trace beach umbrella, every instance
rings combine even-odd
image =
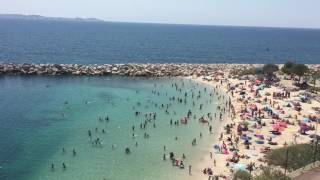
[[[273,123],[272,128],[277,131],[282,131],[283,129],[284,128],[279,125],[281,124],[274,124]]]
[[[241,139],[245,141],[249,141],[251,139],[247,136],[242,136]]]
[[[256,109],[257,107],[257,105],[255,104],[251,104],[250,107],[250,109]]]
[[[246,165],[239,163],[235,164],[234,163],[233,170],[236,171],[246,171]]]
[[[300,131],[308,131],[309,129],[309,127],[307,126],[301,126],[300,129]]]
[[[287,127],[287,123],[285,122],[279,122],[278,124],[282,127]]]
[[[303,122],[309,122],[311,120],[308,118],[303,118]]]
[[[263,90],[265,86],[265,84],[262,84],[258,86],[259,88],[259,89]]]
[[[260,80],[256,80],[255,82],[256,84],[260,84],[262,82]]]
[[[276,129],[280,128],[280,125],[278,124],[274,124],[273,123],[272,128]]]

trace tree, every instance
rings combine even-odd
[[[290,74],[292,73],[292,69],[294,66],[296,64],[290,61],[289,61],[285,63],[281,70],[283,73]]]
[[[297,64],[292,67],[292,71],[295,75],[299,76],[299,82],[300,84],[300,80],[303,75],[307,72],[309,71],[309,69],[306,65],[302,64]]]
[[[314,87],[316,86],[316,82],[318,78],[319,80],[320,76],[320,72],[316,71],[315,71],[311,73],[311,76],[312,80],[311,80]]]
[[[268,81],[272,81],[271,80],[273,76],[273,73],[279,70],[279,67],[277,65],[273,64],[265,64],[263,67],[263,71],[265,75],[266,73]]]

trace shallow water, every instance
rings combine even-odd
[[[199,117],[210,112],[214,113],[218,104],[216,97],[210,97],[211,87],[203,84],[197,85],[194,81],[173,79],[153,80],[118,77],[35,77],[1,76],[0,81],[0,140],[0,179],[5,180],[13,179],[17,180],[22,179],[42,180],[73,179],[81,180],[94,179],[109,179],[116,180],[129,179],[133,180],[152,179],[156,180],[169,179],[189,179],[188,170],[188,164],[195,165],[202,156],[201,152],[208,148],[210,140],[214,137],[209,132],[208,125],[200,124],[197,119],[191,118],[187,125],[170,125],[170,117],[175,121],[186,115],[189,109]],[[172,166],[169,160],[163,162],[162,157],[165,152],[169,158],[169,152],[175,152],[176,156],[181,157],[184,152],[186,156],[185,162],[186,168],[182,170]],[[152,120],[143,131],[139,126],[145,119],[143,113],[156,112],[157,116],[154,127]],[[184,97],[184,92],[188,92],[187,104],[169,101],[169,96]],[[99,137],[102,143],[102,147],[93,145],[88,136],[88,130],[91,130],[93,138]],[[196,95],[200,89],[201,97],[193,108],[191,94],[193,90]],[[184,86],[180,94],[171,84],[176,82],[181,88],[184,81]],[[166,104],[172,103],[168,110],[170,114],[165,113],[165,108],[161,108],[161,103]],[[104,117],[108,116],[110,121],[99,121],[98,116]],[[198,146],[192,146],[191,142],[193,138],[197,138]],[[128,155],[124,153],[125,147],[129,147],[132,152]],[[217,128],[219,123],[213,118],[212,124]],[[136,137],[132,138],[132,128],[134,124]],[[135,116],[135,111],[140,111],[143,115]],[[150,134],[150,138],[144,138],[144,132]],[[155,89],[161,93],[158,95],[151,92]],[[203,109],[199,111],[199,104],[204,104]],[[62,162],[68,167],[63,171]],[[72,153],[73,147],[76,151],[76,157]],[[51,171],[51,163],[56,167]],[[199,136],[201,131],[203,135],[201,139]],[[163,150],[165,144],[167,151]],[[159,107],[154,107],[156,102]],[[106,133],[101,133],[103,128]],[[61,152],[64,147],[66,152]],[[94,131],[97,126],[98,132]],[[138,147],[134,146],[137,141]],[[207,91],[203,92],[206,86]],[[137,102],[141,103],[140,107]]]

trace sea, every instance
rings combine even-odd
[[[211,86],[184,79],[151,79],[109,76],[96,77],[86,76],[22,76],[0,75],[0,180],[86,180],[90,179],[105,180],[183,180],[194,179],[188,173],[188,166],[198,164],[211,147],[215,135],[209,132],[209,126],[198,121],[201,116],[206,116],[214,132],[219,128],[220,120],[214,116],[219,105],[223,104],[216,94],[210,95],[213,90]],[[70,63],[93,64],[128,63],[282,63],[289,60],[299,63],[319,63],[320,55],[320,29],[299,29],[277,28],[179,25],[125,23],[17,20],[0,19],[0,63]],[[170,152],[174,153],[176,158],[183,160],[185,165],[184,169],[172,165],[169,159]],[[189,109],[193,112],[187,124],[171,125],[170,121],[178,122],[187,115]],[[149,113],[156,113],[156,119],[150,119]],[[193,139],[197,139],[197,145],[191,145]],[[130,148],[130,154],[125,153],[126,148]],[[178,102],[176,98],[182,98],[183,102]],[[146,128],[140,128],[141,124],[146,124]]]
[[[320,63],[320,29],[269,28],[265,27],[249,27],[182,25],[130,23],[53,21],[37,20],[12,20],[0,19],[0,62],[27,63],[70,63],[93,64],[124,63],[283,63],[289,60],[298,63],[304,63],[313,64]]]
[[[212,144],[215,133],[210,133],[208,124],[200,123],[198,119],[204,116],[213,127],[213,132],[219,127],[220,121],[214,117],[217,107],[221,103],[214,94],[211,86],[184,79],[158,79],[158,80],[122,77],[76,77],[36,76],[32,77],[14,76],[0,76],[0,125],[0,180],[59,180],[63,179],[74,180],[102,179],[122,180],[126,179],[137,180],[193,179],[188,174],[189,165],[196,166]],[[184,169],[172,165],[169,156],[170,152],[174,153],[176,158],[183,160],[185,165]],[[182,124],[180,119],[187,116],[189,109],[193,113],[186,124]],[[150,113],[156,113],[156,119],[147,120]],[[130,154],[124,153],[127,147],[131,150]],[[192,145],[193,139],[197,139],[197,145]],[[145,129],[139,126],[146,122]],[[184,100],[181,102],[177,101],[178,97]],[[99,137],[99,144],[94,142]],[[167,160],[162,160],[165,153]],[[180,125],[174,125],[177,120]],[[87,135],[91,131],[91,138]],[[66,169],[62,168],[65,162]],[[137,116],[135,112],[140,112]],[[182,158],[184,153],[186,158]]]

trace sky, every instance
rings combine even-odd
[[[178,24],[224,25],[243,26],[287,27],[320,28],[320,0],[0,0],[0,14],[9,14],[13,13],[30,15],[32,14],[55,17],[81,17],[85,18],[92,17],[102,19],[108,21],[135,22],[165,23]]]

